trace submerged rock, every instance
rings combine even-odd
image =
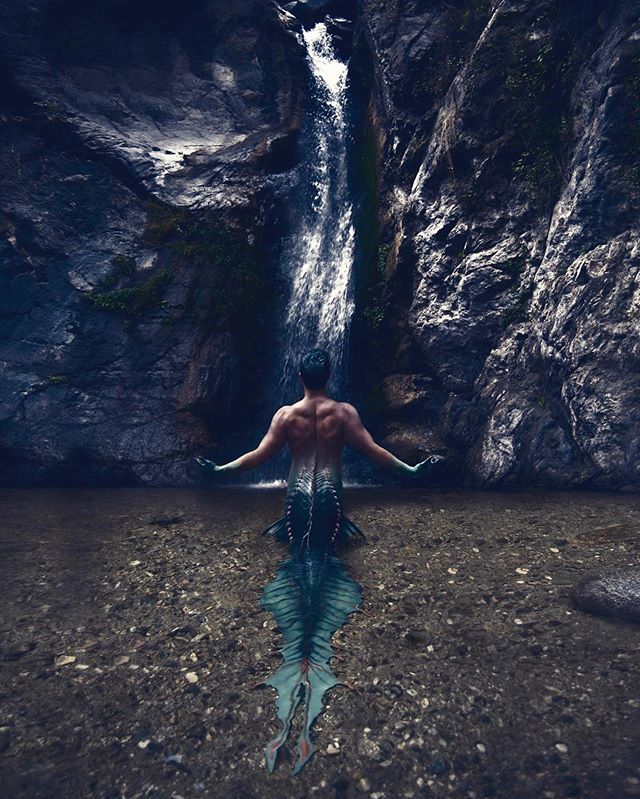
[[[588,612],[608,616],[616,617],[640,623],[640,569],[633,567],[606,570],[587,575],[578,582],[572,591],[572,598],[577,607]]]

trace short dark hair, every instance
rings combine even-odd
[[[323,388],[326,384],[328,380],[330,372],[330,362],[328,353],[321,349],[312,349],[304,354],[301,360],[300,371],[300,375],[305,386],[312,390]]]

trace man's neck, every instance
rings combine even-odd
[[[328,398],[325,389],[316,389],[318,390],[309,389],[305,387],[304,390],[304,399]]]

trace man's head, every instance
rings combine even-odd
[[[314,349],[309,351],[302,357],[300,369],[300,376],[305,387],[311,390],[315,390],[324,388],[328,380],[330,372],[330,365],[328,353],[320,349]]]

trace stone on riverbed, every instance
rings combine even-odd
[[[619,568],[588,574],[577,583],[572,592],[572,599],[577,607],[586,611],[602,615],[613,616],[633,621],[640,622],[640,568],[630,567],[626,569]]]

